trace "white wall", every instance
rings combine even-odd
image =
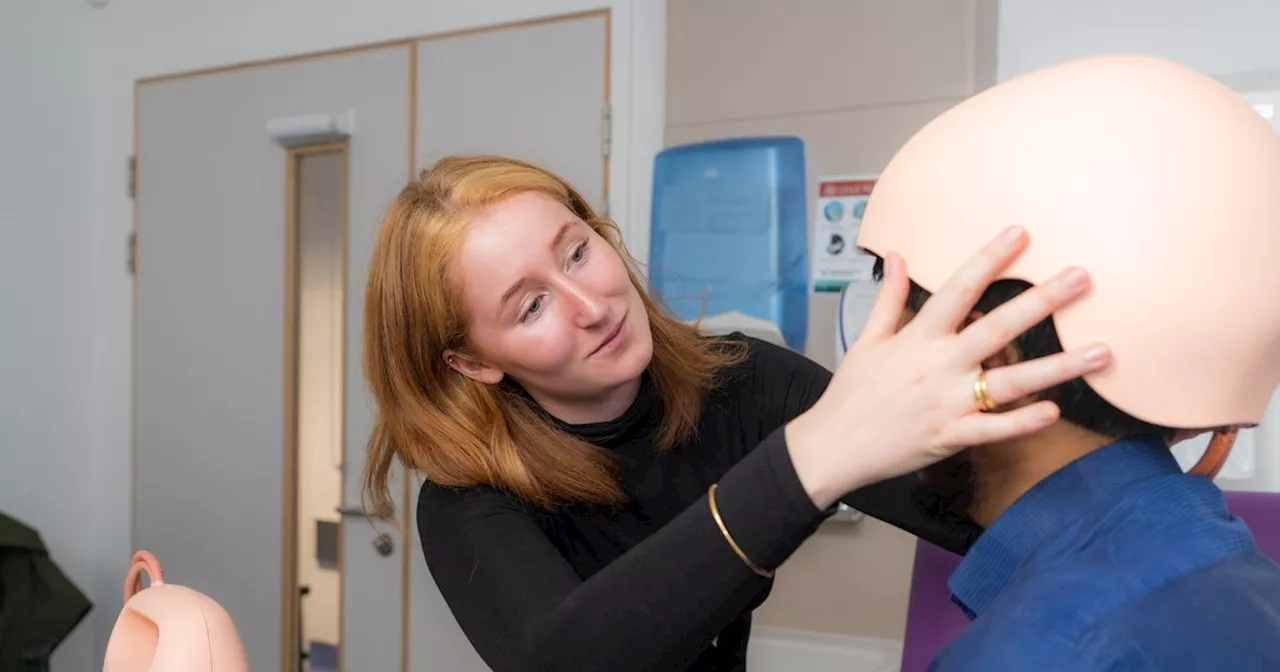
[[[1002,79],[1070,58],[1117,51],[1144,53],[1173,59],[1214,76],[1280,66],[1280,1],[1261,0],[1001,0],[999,21],[998,78]]]
[[[96,504],[98,492],[124,486],[96,480],[97,455],[93,447],[104,427],[95,411],[97,381],[95,335],[100,327],[92,284],[96,281],[92,206],[85,196],[90,182],[90,12],[82,3],[17,0],[0,3],[0,183],[0,510],[40,530],[58,565],[95,602],[98,528],[105,523]],[[57,670],[90,670],[93,650],[92,630],[82,627],[61,648],[53,663]],[[120,591],[124,573],[119,574],[113,590]]]
[[[130,553],[131,395],[131,280],[125,272],[125,240],[132,226],[132,205],[125,192],[127,158],[132,150],[134,80],[142,77],[612,6],[614,157],[610,167],[613,213],[629,231],[648,227],[648,174],[653,155],[661,146],[664,77],[665,3],[661,0],[220,0],[116,0],[96,9],[83,0],[11,0],[0,4],[0,144],[0,309],[3,313],[0,345],[0,509],[27,520],[43,532],[55,556],[98,606],[55,662],[57,669],[88,670],[96,668],[120,605],[121,585]],[[643,255],[648,236],[641,234],[633,243]],[[175,567],[169,578],[182,581]]]

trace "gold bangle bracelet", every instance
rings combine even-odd
[[[717,484],[712,484],[708,491],[708,501],[712,515],[721,533],[732,549],[749,569],[758,575],[767,578],[772,578],[775,573],[771,570],[767,570],[754,563],[737,544],[730,534],[719,512],[715,497]]]

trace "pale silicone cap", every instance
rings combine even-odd
[[[1110,368],[1085,380],[1105,399],[1135,417],[1164,426],[1199,429],[1258,423],[1280,378],[1280,137],[1238,93],[1213,79],[1172,62],[1139,55],[1109,55],[1072,61],[1019,76],[967,99],[928,124],[899,151],[881,175],[867,206],[857,246],[877,254],[901,253],[911,279],[932,293],[1002,228],[1018,224],[1030,231],[1031,247],[1003,276],[1039,284],[1070,265],[1089,271],[1094,286],[1087,296],[1054,316],[1065,349],[1105,341],[1115,354]]]

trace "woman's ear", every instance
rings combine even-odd
[[[452,350],[448,350],[443,353],[443,359],[451,369],[471,379],[484,384],[495,385],[503,380],[504,374],[500,370],[471,357],[464,355]]]

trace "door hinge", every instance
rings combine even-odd
[[[612,142],[612,122],[611,105],[608,103],[603,103],[601,111],[601,148],[602,156],[607,157],[611,156]]]
[[[131,155],[128,160],[128,171],[127,192],[130,199],[135,199],[137,192],[137,163],[136,156]]]
[[[126,267],[129,275],[135,275],[137,267],[137,236],[136,232],[130,232],[127,237],[127,241],[126,245],[127,251],[127,258]]]

